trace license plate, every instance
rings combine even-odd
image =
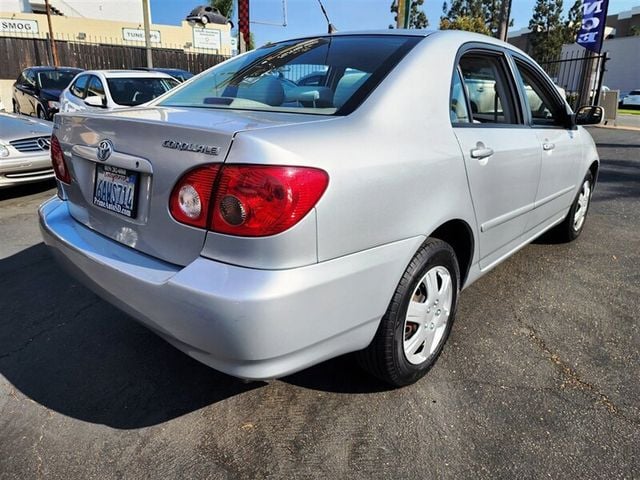
[[[97,164],[93,200],[93,204],[97,206],[127,217],[132,218],[136,217],[137,201],[138,173],[136,172],[108,165]]]

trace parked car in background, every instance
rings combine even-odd
[[[188,71],[180,69],[170,68],[155,68],[141,67],[137,67],[133,70],[150,71],[154,71],[163,73],[167,74],[181,82],[183,82],[193,77],[195,75]]]
[[[36,66],[23,70],[13,86],[13,108],[14,112],[37,117],[46,120],[51,120],[54,114],[58,112],[60,108],[59,98],[61,93],[81,70],[77,68],[65,67]]]
[[[141,105],[151,101],[179,84],[177,80],[165,73],[130,70],[93,70],[80,73],[60,95],[61,112],[71,112],[87,110],[104,111]]]
[[[0,113],[0,188],[24,183],[35,182],[50,179],[54,177],[49,151],[52,123],[12,113]]]
[[[638,90],[633,90],[623,97],[619,104],[621,108],[622,107],[631,107],[633,108],[640,107],[640,89],[636,89]]]
[[[595,145],[584,125],[603,121],[603,107],[583,107],[575,115],[544,71],[526,54],[506,43],[482,35],[456,31],[383,30],[379,32],[324,35],[269,44],[218,65],[143,108],[105,113],[59,114],[52,140],[52,159],[58,181],[59,194],[41,206],[39,213],[44,242],[80,281],[196,359],[229,374],[248,379],[267,379],[283,376],[344,353],[357,351],[366,370],[397,387],[418,381],[436,361],[451,330],[460,291],[551,228],[565,241],[575,240],[583,230],[600,163]],[[327,81],[317,86],[295,86],[287,95],[280,75],[293,69],[327,68]],[[494,94],[494,101],[471,108],[467,79],[480,79]]]

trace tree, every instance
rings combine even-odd
[[[577,34],[580,30],[583,16],[583,4],[582,0],[576,0],[571,8],[568,13],[567,21],[565,22],[564,43],[572,43],[576,41]]]
[[[210,5],[215,8],[224,16],[228,19],[230,19],[233,13],[233,8],[234,0],[209,0]]]
[[[428,18],[421,8],[425,0],[412,0],[410,5],[409,22],[406,28],[417,29],[425,29],[429,24]],[[394,20],[397,25],[398,1],[404,1],[402,0],[393,0],[390,7],[390,12],[394,14]],[[393,25],[389,25],[390,30],[391,29],[396,27]]]
[[[509,0],[452,0],[450,5],[445,1],[442,8],[443,14],[440,19],[440,29],[453,29],[470,31],[487,35],[497,36],[500,28],[501,16],[502,11],[509,12]],[[514,23],[510,20],[507,24],[511,25]]]
[[[532,17],[529,23],[532,56],[539,61],[543,61],[556,58],[560,54],[563,44],[575,42],[577,35],[580,30],[583,14],[583,0],[575,0],[565,19],[562,14],[563,6],[563,0],[537,0]]]

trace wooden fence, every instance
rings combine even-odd
[[[55,40],[60,65],[85,69],[123,69],[146,66],[146,53],[143,47],[124,45],[117,45],[94,43],[86,43]],[[24,68],[40,65],[52,65],[51,47],[48,39],[10,37],[0,36],[0,79],[16,79]],[[152,48],[153,67],[178,68],[198,73],[229,58],[222,55],[197,52],[189,52],[181,49],[165,48]]]

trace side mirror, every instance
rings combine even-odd
[[[600,106],[581,106],[577,111],[575,115],[575,123],[578,125],[598,125],[603,123],[605,115],[604,108]]]
[[[89,106],[101,108],[106,108],[105,102],[104,102],[102,97],[95,95],[93,96],[88,96],[85,100],[85,104]]]

